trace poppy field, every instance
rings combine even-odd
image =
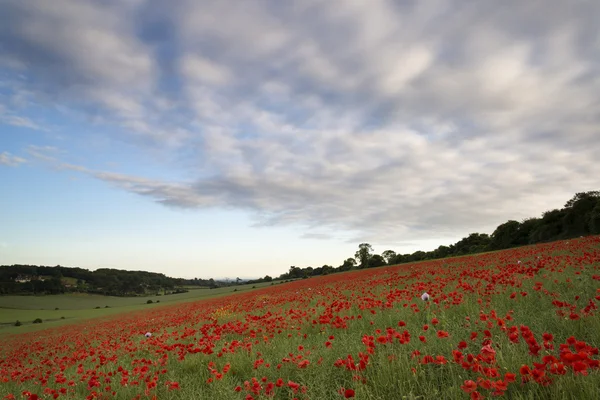
[[[145,310],[42,331],[4,337],[0,345],[0,399],[317,399],[475,399],[492,398],[529,399],[600,399],[600,316],[600,237],[596,236],[477,255],[368,269],[280,284],[242,294]]]

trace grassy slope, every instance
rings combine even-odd
[[[213,325],[212,318],[217,316],[223,331],[213,354],[189,354],[179,361],[174,350],[165,365],[155,366],[166,371],[161,377],[156,393],[159,399],[176,400],[194,398],[243,399],[247,391],[234,392],[233,388],[254,377],[275,381],[279,377],[306,385],[309,391],[305,397],[300,391],[295,397],[302,399],[341,399],[337,391],[341,387],[356,389],[356,399],[467,399],[468,395],[459,387],[467,380],[481,378],[482,374],[465,370],[457,363],[422,365],[418,360],[424,355],[443,355],[450,361],[459,341],[464,340],[469,344],[464,353],[477,354],[481,349],[484,329],[490,329],[501,375],[491,380],[500,380],[507,371],[517,373],[517,382],[511,384],[504,398],[520,400],[549,399],[597,399],[600,375],[595,370],[588,376],[579,375],[553,376],[556,382],[547,387],[531,382],[520,384],[519,367],[540,360],[531,356],[523,339],[517,344],[510,343],[506,334],[493,319],[480,320],[481,312],[489,316],[492,309],[509,325],[531,327],[540,343],[542,331],[554,334],[556,347],[571,335],[599,348],[600,317],[595,316],[572,321],[568,316],[559,317],[551,303],[555,292],[561,300],[575,302],[575,295],[582,296],[577,309],[598,292],[598,281],[591,278],[599,269],[597,255],[594,264],[582,258],[582,249],[561,247],[543,252],[548,265],[533,277],[514,272],[515,259],[523,260],[524,265],[534,266],[537,254],[534,247],[467,259],[448,259],[445,266],[432,267],[432,263],[410,264],[397,269],[389,267],[334,276],[307,280],[292,285],[265,289],[257,296],[223,299],[217,303],[185,304],[171,309],[155,310],[134,321],[127,321],[128,315],[96,337],[96,341],[122,336],[136,352],[126,353],[116,347],[110,352],[110,343],[100,346],[107,355],[119,355],[118,361],[99,368],[96,359],[89,355],[84,370],[97,369],[102,373],[113,371],[119,366],[133,370],[132,359],[158,359],[163,353],[162,343],[198,344],[198,337],[212,336],[211,330],[187,336],[183,334],[187,329]],[[332,366],[337,359],[364,352],[363,335],[384,336],[388,327],[409,331],[414,336],[409,344],[375,342],[376,351],[371,357],[368,368],[356,376],[365,377],[365,384],[353,378],[356,373]],[[329,307],[340,300],[351,302],[352,308],[333,312],[338,315],[359,315],[363,318],[350,321],[347,329],[311,323]],[[458,292],[465,300],[456,305],[418,301],[421,283],[429,289],[443,290],[438,285],[447,284],[444,293]],[[257,331],[261,333],[250,341],[252,351],[226,352],[220,358],[215,352],[234,339],[242,341]],[[393,287],[409,290],[412,300],[396,299],[393,308],[375,304],[374,299],[385,300]],[[130,399],[143,391],[143,386],[123,385],[114,378],[117,399]],[[25,388],[38,391],[39,385],[14,383],[0,388],[0,398],[7,392],[21,393]],[[222,379],[207,383],[213,377],[207,365],[212,360],[220,372],[226,362],[233,368]],[[264,316],[273,313],[270,317],[254,319],[243,333],[237,332],[234,325],[226,327],[226,322],[247,322],[247,316]],[[282,362],[291,352],[311,361],[308,368],[299,368],[296,362]],[[274,398],[291,398],[295,395],[284,384]],[[82,399],[88,392],[85,381],[72,390]],[[134,333],[141,329],[156,333],[150,341]],[[495,280],[495,290],[482,297],[480,291]],[[304,318],[298,318],[286,312],[290,309],[308,312]],[[165,382],[179,381],[181,390],[169,390]],[[459,278],[478,290],[471,292],[458,284]],[[451,334],[448,338],[438,339],[436,330],[445,330]],[[417,312],[401,304],[413,301],[421,311]],[[517,277],[516,286],[508,285],[503,279]],[[329,335],[334,335],[332,348],[324,347]],[[259,357],[272,365],[254,366]],[[479,333],[478,340],[469,340],[471,330]],[[80,335],[79,339],[94,338],[91,332]],[[422,356],[412,359],[411,353],[420,349]],[[78,378],[72,365],[66,374]],[[600,247],[599,242],[583,251],[589,252]],[[543,282],[543,290],[534,289],[535,282]],[[406,328],[398,328],[398,320],[406,321]],[[512,290],[519,294],[515,299],[508,297]],[[427,343],[420,343],[418,335],[426,337]],[[433,317],[440,318],[437,326],[431,322]],[[276,324],[285,323],[280,334]],[[545,351],[541,353],[558,355],[558,351]],[[279,362],[283,364],[281,370],[274,365]],[[430,324],[427,332],[421,327]]]
[[[250,290],[270,286],[270,282],[261,284],[245,285],[214,289],[195,289],[185,293],[162,296],[140,297],[118,297],[82,294],[73,294],[38,296],[0,296],[0,336],[6,334],[15,334],[36,331],[82,321],[87,319],[110,316],[118,314],[186,302],[212,298]],[[31,324],[37,318],[44,320],[43,324]],[[13,326],[17,319],[24,324],[19,327]],[[148,300],[159,301],[161,303],[146,304]]]

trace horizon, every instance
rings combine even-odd
[[[575,193],[600,188],[600,179],[593,172],[600,149],[600,37],[595,16],[600,14],[600,3],[589,1],[526,4],[518,1],[469,3],[452,0],[413,2],[378,1],[341,5],[319,0],[283,4],[270,0],[254,4],[225,1],[121,2],[0,0],[0,149],[0,222],[0,264],[59,265],[90,269],[109,268],[155,272],[187,279],[199,278],[280,276],[291,266],[337,266],[356,252],[359,243],[370,243],[378,255],[387,249],[406,254],[451,244],[474,232],[490,234],[500,223],[534,217],[563,206]]]

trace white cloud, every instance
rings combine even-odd
[[[10,125],[14,126],[27,128],[37,130],[43,129],[37,124],[30,119],[26,117],[19,116],[13,115],[8,115],[0,113],[0,122]]]
[[[1,153],[0,154],[0,165],[8,166],[13,167],[19,166],[21,164],[26,162],[26,160],[20,157],[16,156],[13,155],[5,151]]]
[[[181,180],[152,179],[130,174],[100,172],[82,164],[82,171],[117,186],[171,206],[250,209],[262,224],[301,224],[355,232],[357,237],[384,242],[463,235],[474,229],[488,231],[508,218],[523,218],[560,205],[575,192],[597,188],[600,182],[592,173],[600,146],[597,136],[600,120],[600,60],[595,17],[600,11],[597,2],[566,3],[558,0],[541,3],[439,0],[423,2],[372,1],[340,4],[316,0],[294,3],[263,1],[240,4],[233,1],[175,1],[166,6],[152,3],[61,2],[62,6],[9,1],[12,26],[0,29],[0,37],[9,39],[6,56],[36,79],[23,84],[34,94],[123,128],[134,135],[113,135],[116,140],[164,149],[176,167],[184,169]]]
[[[181,68],[182,74],[190,80],[202,83],[221,85],[227,84],[231,81],[232,77],[227,68],[220,66],[212,61],[196,55],[188,54],[183,57],[181,61]]]

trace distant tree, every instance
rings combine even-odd
[[[264,283],[265,282],[270,282],[274,279],[271,276],[267,275],[263,278]]]
[[[355,266],[356,266],[356,260],[353,258],[347,258],[343,263],[338,269],[340,271],[347,271],[351,269]]]
[[[600,200],[600,191],[590,191],[586,192],[580,192],[575,194],[573,198],[572,198],[565,204],[564,208],[571,208],[575,206],[575,204],[583,200],[585,201],[592,200],[594,203]]]
[[[288,278],[295,279],[301,278],[305,275],[304,274],[301,268],[294,266],[289,267]]]
[[[381,255],[375,254],[369,258],[368,263],[368,268],[372,268],[379,267],[385,265],[386,265],[386,260]]]
[[[373,249],[371,245],[367,243],[363,243],[359,245],[359,249],[356,251],[355,256],[356,260],[359,262],[359,266],[360,268],[364,268],[368,266],[368,262],[372,254]]]
[[[530,244],[530,240],[531,234],[537,227],[540,223],[540,218],[529,218],[524,220],[520,223],[519,227],[513,242],[514,245],[519,246]]]
[[[530,243],[537,243],[558,240],[561,236],[563,225],[563,219],[567,212],[563,209],[559,210],[557,208],[553,210],[544,212],[539,224],[530,232]]]
[[[323,265],[321,268],[321,275],[327,275],[334,272],[334,268],[332,266],[328,265]]]
[[[440,245],[439,247],[432,252],[432,258],[443,258],[448,257],[451,253],[451,248],[447,246],[443,245]]]
[[[421,261],[427,259],[427,253],[419,250],[420,251],[417,251],[408,256],[408,262]]]
[[[600,202],[598,202],[590,214],[589,227],[589,232],[592,234],[600,234]]]
[[[600,192],[594,191],[589,192],[578,193],[570,200],[565,204],[565,214],[562,220],[562,238],[569,238],[589,234],[590,222],[592,212],[598,203],[600,203]]]
[[[506,249],[512,247],[517,236],[520,227],[520,223],[518,221],[510,220],[498,226],[491,236],[491,240],[489,246],[490,250],[495,250]]]
[[[385,250],[382,254],[382,256],[385,260],[388,265],[392,265],[394,262],[396,255],[396,254],[394,251],[390,250]]]

